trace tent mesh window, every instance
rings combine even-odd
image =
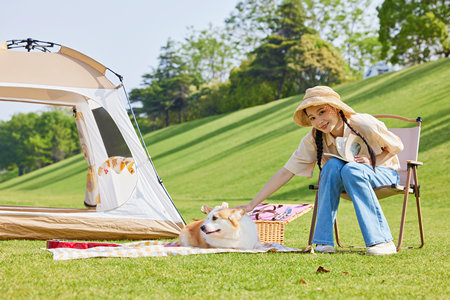
[[[132,157],[131,152],[126,143],[123,137],[115,123],[107,111],[103,107],[92,109],[92,111],[95,119],[102,138],[108,155],[108,157],[118,156],[127,157]]]

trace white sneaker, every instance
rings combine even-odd
[[[387,242],[378,244],[370,247],[366,252],[367,255],[388,255],[397,253],[395,245],[391,240],[391,242]]]
[[[336,251],[333,246],[329,245],[316,245],[315,250],[316,252],[321,253],[335,253]]]

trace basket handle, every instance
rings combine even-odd
[[[267,209],[268,210],[264,210],[258,211],[255,215],[255,219],[258,220],[259,220],[259,214],[269,212],[269,213],[273,213],[274,214],[274,218],[273,216],[272,221],[275,220],[277,214],[275,210]]]
[[[277,208],[279,208],[283,207],[283,204],[280,204],[276,205],[270,205],[273,206],[273,209],[263,209],[258,211],[255,215],[255,219],[258,220],[259,220],[259,214],[268,212],[269,213],[273,213],[274,215],[272,219],[272,221],[275,221],[277,217],[281,215],[281,214],[276,211]],[[264,203],[263,204],[264,206]]]

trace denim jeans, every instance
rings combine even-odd
[[[373,189],[375,187],[383,185],[395,184],[399,181],[398,173],[394,170],[382,167],[376,167],[376,173],[369,165],[352,162],[347,163],[336,158],[332,158],[326,162],[321,171],[321,179],[319,185],[317,215],[316,224],[312,243],[326,245],[334,245],[333,228],[340,199],[341,192],[345,190],[352,200],[358,221],[365,243],[367,247],[381,243],[388,242],[393,240],[389,227]]]

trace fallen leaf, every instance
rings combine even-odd
[[[307,283],[303,278],[300,278],[299,281],[304,284],[308,284]]]
[[[331,271],[326,269],[322,266],[319,266],[319,267],[316,272],[325,272],[326,273]]]
[[[349,272],[345,271],[341,272],[344,274],[349,274]]]

